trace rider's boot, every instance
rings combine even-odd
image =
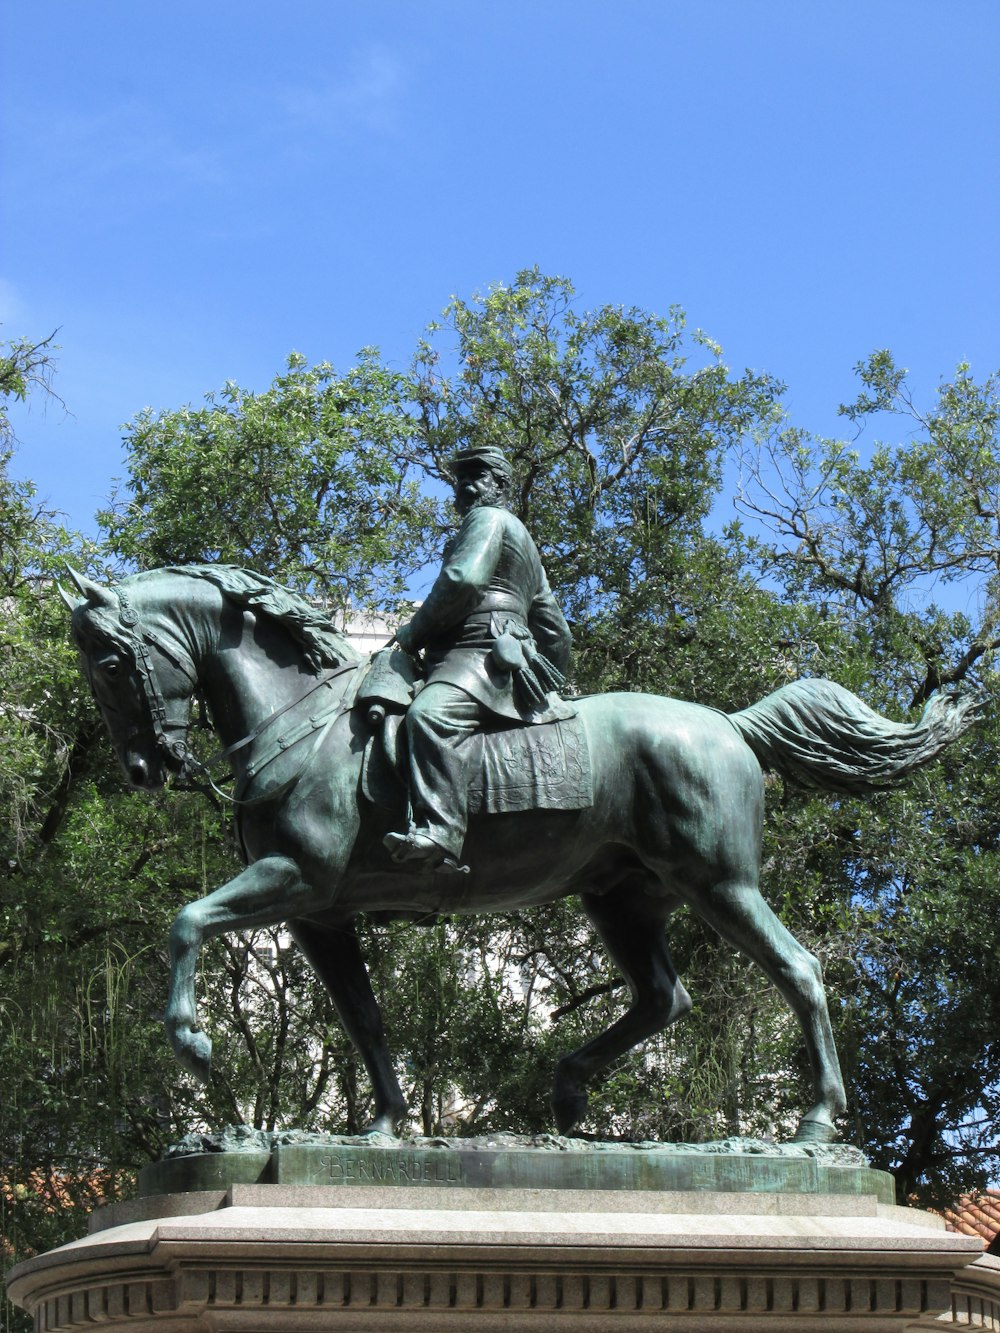
[[[394,863],[407,866],[414,869],[444,873],[469,873],[469,867],[461,864],[428,835],[411,828],[405,833],[390,832],[383,840],[383,844],[389,852]]]

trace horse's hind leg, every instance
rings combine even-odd
[[[628,1011],[607,1030],[559,1061],[556,1071],[552,1105],[558,1132],[567,1133],[583,1118],[587,1103],[586,1082],[620,1055],[686,1014],[691,1009],[691,999],[677,976],[666,942],[665,921],[677,901],[651,897],[644,892],[642,878],[637,876],[604,896],[582,894],[582,905],[631,990],[633,999]]]
[[[754,882],[745,883],[733,880],[721,882],[691,898],[694,910],[725,939],[757,964],[775,985],[797,1017],[808,1049],[813,1079],[815,1102],[802,1117],[794,1137],[796,1141],[828,1143],[837,1137],[834,1119],[846,1109],[846,1097],[830,1019],[820,963],[786,928],[764,900]]]
[[[346,921],[335,926],[322,925],[310,920],[293,920],[288,923],[289,929],[329,992],[345,1030],[361,1056],[371,1080],[374,1096],[374,1117],[365,1132],[379,1131],[393,1135],[406,1114],[407,1106],[394,1071],[378,1004],[372,988],[353,922]]]

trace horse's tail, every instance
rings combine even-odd
[[[801,679],[784,686],[752,706],[729,717],[763,767],[806,787],[850,794],[864,793],[899,781],[936,756],[941,750],[979,720],[985,706],[980,697],[970,692],[956,696],[936,695],[926,704],[921,719],[915,724],[896,723],[879,715],[848,690],[826,679]]]

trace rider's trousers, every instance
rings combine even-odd
[[[481,729],[482,706],[462,689],[445,682],[430,682],[418,693],[407,713],[406,728],[409,748],[410,810],[409,831],[429,837],[451,857],[459,859],[466,834],[471,753],[470,738]]]

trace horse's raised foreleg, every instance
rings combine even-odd
[[[664,923],[676,901],[649,897],[636,879],[605,895],[582,895],[582,905],[631,990],[633,999],[628,1011],[607,1030],[560,1060],[557,1066],[552,1105],[558,1132],[567,1134],[584,1116],[587,1103],[586,1083],[592,1076],[639,1042],[660,1031],[690,1011],[692,1001],[677,976],[666,941]]]
[[[801,1142],[828,1143],[838,1138],[834,1119],[846,1109],[846,1096],[830,1020],[820,962],[794,938],[769,907],[754,884],[725,880],[691,900],[693,908],[724,938],[757,964],[775,985],[797,1017],[807,1047],[814,1085],[814,1103],[802,1116],[794,1138]]]
[[[269,856],[258,860],[231,881],[205,897],[181,908],[172,925],[169,938],[171,971],[169,995],[163,1019],[172,1048],[181,1065],[204,1083],[210,1075],[211,1041],[200,1028],[195,997],[195,978],[199,952],[204,941],[221,933],[274,924],[292,916],[327,905],[317,892],[304,883],[296,863],[285,856]]]
[[[393,1135],[406,1116],[407,1107],[394,1070],[386,1039],[381,1013],[372,988],[353,922],[347,922],[334,926],[320,925],[313,921],[295,920],[288,923],[291,932],[329,992],[345,1030],[361,1056],[371,1080],[374,1097],[374,1118],[364,1132],[378,1131]]]

